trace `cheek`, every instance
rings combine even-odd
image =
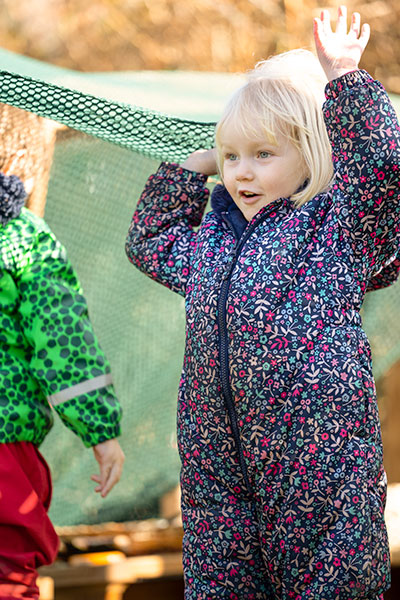
[[[222,175],[223,183],[229,193],[232,188],[233,190],[234,178],[229,169],[225,169],[222,171]]]

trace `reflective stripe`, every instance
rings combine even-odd
[[[104,374],[89,380],[84,381],[80,383],[65,389],[57,393],[47,397],[47,401],[54,406],[79,396],[104,387],[112,383],[112,378],[111,373],[107,374]]]

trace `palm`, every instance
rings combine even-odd
[[[314,34],[317,52],[319,60],[329,79],[336,75],[350,70],[357,69],[360,59],[369,39],[369,26],[364,24],[360,32],[360,17],[358,13],[353,13],[349,31],[347,31],[347,13],[346,8],[342,6],[338,12],[338,18],[335,32],[332,31],[329,13],[328,11],[323,11],[320,19],[315,20]]]

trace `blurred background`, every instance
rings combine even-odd
[[[13,79],[2,73],[0,89],[3,101],[35,112],[35,101],[48,107],[36,113],[57,120],[58,106],[62,114],[66,92],[86,102],[91,110],[87,123],[79,111],[65,108],[66,121],[40,151],[35,165],[37,200],[30,207],[44,216],[60,240],[65,244],[85,290],[96,331],[112,365],[117,390],[125,411],[122,442],[127,458],[124,476],[107,501],[95,497],[89,477],[95,461],[90,453],[58,421],[42,448],[52,467],[55,485],[51,513],[62,541],[58,564],[44,572],[40,600],[69,600],[80,596],[86,600],[170,599],[183,598],[180,549],[182,534],[179,512],[178,467],[175,432],[176,396],[184,342],[183,300],[144,277],[129,265],[124,253],[124,240],[135,202],[148,175],[155,170],[159,160],[156,125],[152,131],[153,153],[136,148],[138,114],[150,129],[151,114],[135,112],[128,104],[150,108],[191,120],[214,121],[218,116],[228,94],[240,84],[233,73],[243,73],[264,57],[298,47],[313,49],[312,18],[326,7],[335,19],[339,1],[293,0],[84,0],[0,0],[0,48],[55,66],[50,67],[0,51],[0,70],[18,74]],[[393,563],[393,587],[384,600],[400,599],[400,355],[399,285],[367,296],[364,320],[373,347],[385,451],[385,465],[390,485],[387,514]],[[400,28],[392,26],[400,20],[400,0],[347,1],[348,13],[358,11],[373,33],[361,64],[393,94],[400,94]],[[112,136],[122,123],[128,123],[123,145]],[[105,118],[103,108],[116,109],[115,121]],[[179,142],[168,150],[174,160],[183,143]],[[20,95],[16,92],[18,76],[26,76]],[[102,566],[120,560],[118,573]],[[96,583],[85,565],[97,565]],[[101,120],[97,133],[89,129],[97,117]],[[193,130],[194,143],[198,143],[198,132]],[[392,96],[399,111],[400,99]],[[167,130],[172,122],[164,117]]]
[[[14,0],[0,0],[0,25],[1,47],[60,66],[83,71],[160,70],[181,70],[239,72],[252,67],[255,61],[292,48],[312,46],[311,16],[317,16],[322,8],[336,9],[339,1],[296,0],[160,0]],[[389,91],[400,94],[400,75],[396,58],[400,53],[400,29],[392,26],[400,20],[400,2],[396,0],[355,0],[346,2],[349,12],[360,11],[364,22],[370,22],[373,35],[363,60],[363,67],[383,82]]]

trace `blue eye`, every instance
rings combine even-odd
[[[266,151],[263,151],[259,152],[259,157],[262,158],[268,158],[272,155],[268,152]]]
[[[225,160],[229,161],[233,161],[237,160],[237,155],[233,153],[227,153],[225,156]]]

